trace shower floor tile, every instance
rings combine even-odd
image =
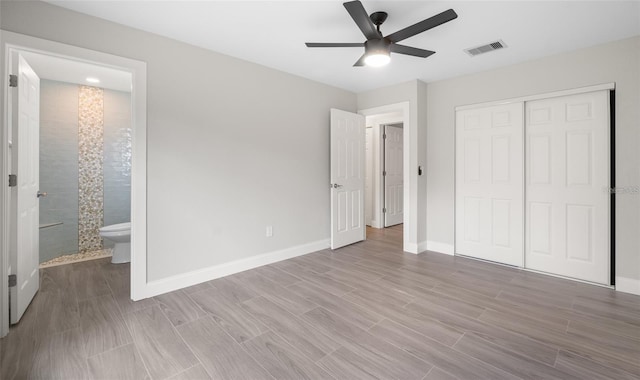
[[[44,268],[67,264],[85,261],[98,259],[112,256],[112,249],[108,248],[105,249],[93,251],[74,254],[64,255],[47,261],[40,264],[40,268]]]

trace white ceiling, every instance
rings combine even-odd
[[[105,67],[77,61],[65,59],[43,54],[31,52],[20,52],[41,79],[45,79],[109,89],[126,92],[131,92],[132,78],[130,73]],[[99,79],[100,83],[91,83],[86,80],[89,77]]]
[[[357,92],[417,79],[429,82],[499,67],[634,36],[640,34],[640,1],[630,1],[362,1],[367,12],[386,11],[390,15],[381,30],[386,35],[451,8],[459,14],[458,19],[401,42],[407,45],[437,51],[435,55],[425,59],[392,54],[392,62],[384,68],[351,67],[364,51],[360,48],[306,48],[303,42],[361,42],[365,39],[342,5],[341,1],[121,1],[86,0],[82,1],[53,0],[48,2],[70,9],[164,36],[349,90]],[[469,56],[462,50],[497,40],[502,39],[509,48],[474,57]]]

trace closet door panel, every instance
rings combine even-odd
[[[609,284],[610,262],[610,247],[609,194],[606,190],[610,182],[609,125],[609,91],[597,92],[526,102],[526,233],[525,264],[527,268],[604,284]]]
[[[523,200],[523,135],[524,103],[514,103],[505,105],[457,111],[456,119],[456,253],[502,263],[518,266],[523,266],[523,233],[524,229]]]

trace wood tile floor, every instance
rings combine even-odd
[[[43,269],[41,289],[21,322],[0,343],[0,379],[144,379],[362,379],[640,379],[640,297],[615,292],[610,290],[462,258],[430,253],[415,255],[401,252],[402,226],[381,230],[369,230],[368,240],[333,252],[325,250],[138,302],[129,301],[129,265],[112,265],[105,259]]]

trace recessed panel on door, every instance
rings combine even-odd
[[[455,244],[456,253],[511,265],[523,266],[523,102],[504,105],[457,111],[456,116],[456,227]]]

